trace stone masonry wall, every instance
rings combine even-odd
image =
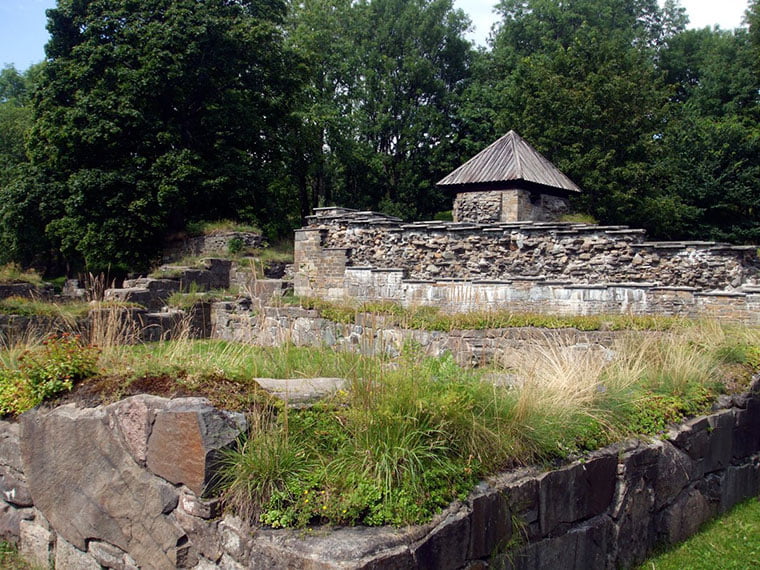
[[[709,242],[644,242],[644,231],[621,226],[601,226],[567,223],[505,223],[485,225],[437,222],[402,223],[396,218],[370,212],[359,212],[338,208],[318,209],[307,226],[296,232],[295,294],[336,299],[347,297],[372,299],[387,298],[407,304],[418,303],[438,305],[448,310],[468,310],[459,301],[518,310],[556,311],[569,313],[624,312],[658,313],[696,315],[703,307],[725,315],[738,311],[743,321],[754,307],[760,263],[755,246],[734,246]],[[466,288],[451,284],[470,283]]]
[[[312,216],[308,226],[301,233],[320,231],[322,248],[350,249],[349,265],[404,269],[409,279],[448,278],[501,280],[536,276],[579,283],[611,283],[642,282],[665,286],[685,286],[703,289],[722,289],[738,286],[756,277],[760,267],[755,246],[733,246],[711,242],[644,242],[644,230],[630,229],[624,226],[602,226],[568,223],[512,223],[484,225],[429,222],[403,224],[380,214],[349,212],[344,214]]]
[[[502,222],[529,221],[553,221],[570,209],[568,199],[557,196],[520,189],[477,191],[458,193],[454,201],[453,210],[453,221],[481,224],[489,224]]]
[[[205,235],[190,237],[168,247],[164,251],[164,262],[172,262],[188,256],[208,256],[216,254],[227,254],[230,242],[234,239],[240,240],[244,248],[260,248],[263,243],[263,236],[259,234],[250,232],[223,231]]]
[[[42,568],[54,563],[57,570],[220,568],[284,569],[289,568],[352,569],[373,568],[458,570],[491,567],[531,570],[628,568],[638,563],[659,543],[673,544],[693,534],[703,522],[743,500],[760,494],[760,386],[756,383],[748,394],[720,399],[713,414],[690,420],[654,441],[629,441],[606,448],[568,465],[545,473],[533,468],[507,472],[480,483],[464,502],[456,502],[426,525],[403,528],[345,528],[311,532],[249,528],[234,516],[223,514],[217,498],[202,498],[213,481],[218,450],[233,441],[246,425],[241,415],[216,410],[201,399],[167,399],[138,395],[109,406],[85,409],[70,404],[50,410],[39,409],[23,414],[20,423],[0,422],[0,537],[19,543],[22,554]]]

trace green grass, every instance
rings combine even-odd
[[[187,292],[174,292],[166,301],[166,305],[170,307],[184,310],[188,310],[198,303],[203,302],[211,302],[223,300],[232,300],[236,297],[231,291],[227,290],[217,289],[206,291],[199,290],[194,282]]]
[[[226,220],[221,220],[198,222],[188,224],[187,231],[190,236],[207,235],[212,235],[217,233],[230,232],[247,232],[261,234],[261,230],[256,226],[236,221],[224,219]]]
[[[87,302],[75,302],[58,304],[40,300],[22,297],[9,297],[4,299],[0,299],[0,314],[24,316],[39,316],[56,318],[60,318],[72,322],[87,315],[91,307]]]
[[[19,555],[17,547],[5,541],[0,541],[0,568],[7,570],[33,570],[34,567],[28,563]]]
[[[583,331],[612,330],[650,330],[661,331],[693,326],[695,321],[677,317],[621,315],[561,316],[533,313],[515,313],[507,311],[479,311],[449,314],[442,312],[438,307],[420,306],[406,308],[394,302],[369,302],[356,305],[346,302],[333,302],[315,298],[289,297],[283,300],[288,304],[295,305],[318,310],[323,317],[336,322],[349,324],[355,322],[360,315],[370,315],[383,317],[385,324],[407,328],[439,331],[534,327],[551,329],[572,328]]]
[[[419,345],[407,344],[398,357],[362,355],[354,352],[286,345],[266,348],[216,340],[180,340],[124,346],[116,334],[103,334],[99,349],[67,344],[29,348],[32,358],[4,357],[2,375],[15,381],[26,376],[26,389],[2,393],[5,413],[16,413],[79,382],[87,384],[88,397],[97,392],[108,401],[134,393],[149,392],[167,396],[196,394],[209,397],[215,405],[247,412],[252,428],[247,440],[227,456],[224,483],[226,504],[245,518],[277,527],[325,523],[336,524],[399,525],[424,522],[454,499],[464,497],[478,479],[507,468],[528,464],[554,464],[635,433],[658,434],[670,423],[707,411],[720,390],[744,391],[760,357],[760,330],[695,324],[654,335],[626,335],[614,348],[615,359],[608,359],[602,351],[582,350],[557,343],[510,355],[510,359],[487,370],[460,367],[450,354],[430,358]],[[259,389],[255,377],[293,378],[318,376],[346,378],[346,388],[311,409],[291,410]],[[519,381],[509,387],[496,385],[485,375],[510,374]],[[80,367],[69,369],[71,350]],[[91,362],[92,350],[97,350],[97,364]]]
[[[757,567],[760,562],[760,500],[753,498],[735,507],[728,513],[706,524],[700,532],[674,548],[655,556],[639,567],[640,570],[741,570]]]
[[[0,267],[0,283],[29,283],[35,285],[41,285],[43,281],[40,275],[33,269],[25,270],[13,262]]]

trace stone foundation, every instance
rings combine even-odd
[[[403,528],[345,528],[320,531],[249,529],[239,519],[221,513],[219,500],[201,497],[213,480],[216,453],[246,428],[242,416],[212,409],[203,399],[168,400],[140,395],[106,407],[79,409],[70,404],[50,411],[34,410],[23,415],[19,424],[0,421],[0,537],[19,543],[22,554],[43,568],[54,562],[58,570],[102,569],[241,568],[267,569],[308,568],[337,569],[382,568],[467,569],[493,567],[536,569],[628,568],[641,562],[657,543],[671,544],[692,535],[702,523],[741,501],[760,494],[760,397],[757,382],[752,393],[721,400],[722,406],[712,414],[687,421],[656,441],[629,441],[600,450],[579,461],[546,473],[532,468],[503,473],[480,483],[465,501],[455,503],[426,525]]]
[[[448,311],[467,311],[480,308],[567,314],[625,313],[711,316],[757,323],[757,281],[760,268],[756,246],[733,246],[711,242],[643,242],[644,231],[618,226],[530,223],[481,225],[460,223],[426,222],[403,224],[396,219],[379,214],[334,208],[318,210],[308,226],[296,232],[294,294],[332,299],[393,300],[406,305],[418,304],[439,306]]]

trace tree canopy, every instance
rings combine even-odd
[[[435,189],[437,180],[510,129],[515,129],[584,189],[574,208],[605,222],[646,227],[653,237],[717,239],[743,243],[760,241],[760,0],[748,3],[747,25],[736,30],[686,29],[688,15],[676,0],[598,0],[501,0],[497,6],[499,17],[488,48],[476,49],[464,36],[470,21],[450,0],[155,0],[61,0],[48,14],[50,37],[45,62],[22,73],[9,67],[0,71],[0,246],[2,259],[42,265],[53,271],[78,269],[145,270],[155,258],[165,237],[197,220],[227,218],[256,223],[272,236],[289,232],[315,206],[331,204],[390,212],[413,220],[450,208],[451,199]]]

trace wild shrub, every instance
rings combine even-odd
[[[20,413],[37,405],[47,399],[72,389],[75,382],[93,375],[97,372],[98,349],[84,344],[79,336],[68,333],[64,333],[58,336],[49,336],[39,348],[27,350],[18,357],[18,368],[0,368],[0,411],[3,415]]]

